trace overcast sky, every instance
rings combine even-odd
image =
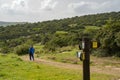
[[[32,22],[45,21],[49,20],[65,18],[70,17],[79,16],[89,14],[101,13],[115,11],[120,11],[120,0],[0,0],[0,21],[4,21],[21,22]]]

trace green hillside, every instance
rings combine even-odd
[[[60,48],[66,46],[74,46],[79,44],[81,39],[84,35],[87,35],[92,40],[96,40],[101,44],[97,51],[93,50],[94,54],[100,56],[120,56],[120,49],[119,51],[120,45],[120,12],[112,12],[110,13],[105,13],[89,15],[72,17],[73,18],[66,18],[64,19],[47,21],[34,23],[28,23],[20,25],[21,24],[15,25],[13,25],[5,27],[0,27],[0,51],[4,53],[6,53],[12,50],[18,46],[18,45],[22,45],[25,44],[29,45],[32,43],[40,43],[43,45],[45,45],[45,47],[44,47],[46,51],[53,51],[53,52],[57,50],[57,48]],[[98,53],[99,51],[99,55]]]
[[[120,12],[112,12],[108,13],[104,13],[89,15],[79,16],[57,20],[46,21],[34,23],[29,23],[13,25],[4,27],[2,25],[0,28],[0,80],[82,80],[83,78],[82,68],[83,66],[83,62],[79,60],[76,56],[76,52],[80,50],[79,49],[78,45],[82,43],[81,40],[84,36],[89,37],[91,41],[96,40],[99,44],[99,48],[95,49],[90,48],[90,76],[91,80],[119,80],[120,78],[119,72],[120,70],[120,16]],[[29,50],[30,45],[33,45],[35,49],[35,61],[29,61],[28,48]]]

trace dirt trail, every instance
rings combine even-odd
[[[52,61],[50,60],[48,60],[37,58],[36,57],[34,62],[42,64],[45,64],[53,66],[60,68],[72,69],[77,70],[82,70],[82,65],[74,64],[65,63]],[[90,66],[90,72],[91,74],[95,72],[98,73],[111,75],[118,76],[120,79],[120,68],[118,68],[110,66],[102,67]],[[21,56],[22,60],[26,61],[30,61],[29,60],[28,56],[22,56],[22,58]]]

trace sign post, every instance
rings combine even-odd
[[[88,38],[83,38],[82,43],[83,41],[82,45],[83,43],[82,48],[83,46],[83,51],[85,55],[85,59],[83,61],[83,80],[90,80],[90,39]]]

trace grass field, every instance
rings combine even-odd
[[[0,80],[83,80],[82,77],[82,70],[68,69],[61,67],[62,68],[58,67],[57,67],[53,65],[51,65],[45,64],[41,62],[38,63],[30,61],[25,61],[20,58],[21,57],[14,54],[10,54],[6,55],[0,54]],[[97,73],[95,72],[91,74],[91,80],[118,80],[119,77],[117,75],[117,77],[113,75],[104,74],[102,73]],[[62,54],[60,58],[64,56]],[[72,54],[71,55],[72,57]]]
[[[82,76],[79,75],[81,75],[81,71],[75,71],[75,73],[73,73],[73,70],[59,68],[55,68],[57,67],[42,64],[38,64],[33,62],[26,62],[22,60],[18,56],[12,55],[0,55],[0,80],[77,80],[82,79]]]

